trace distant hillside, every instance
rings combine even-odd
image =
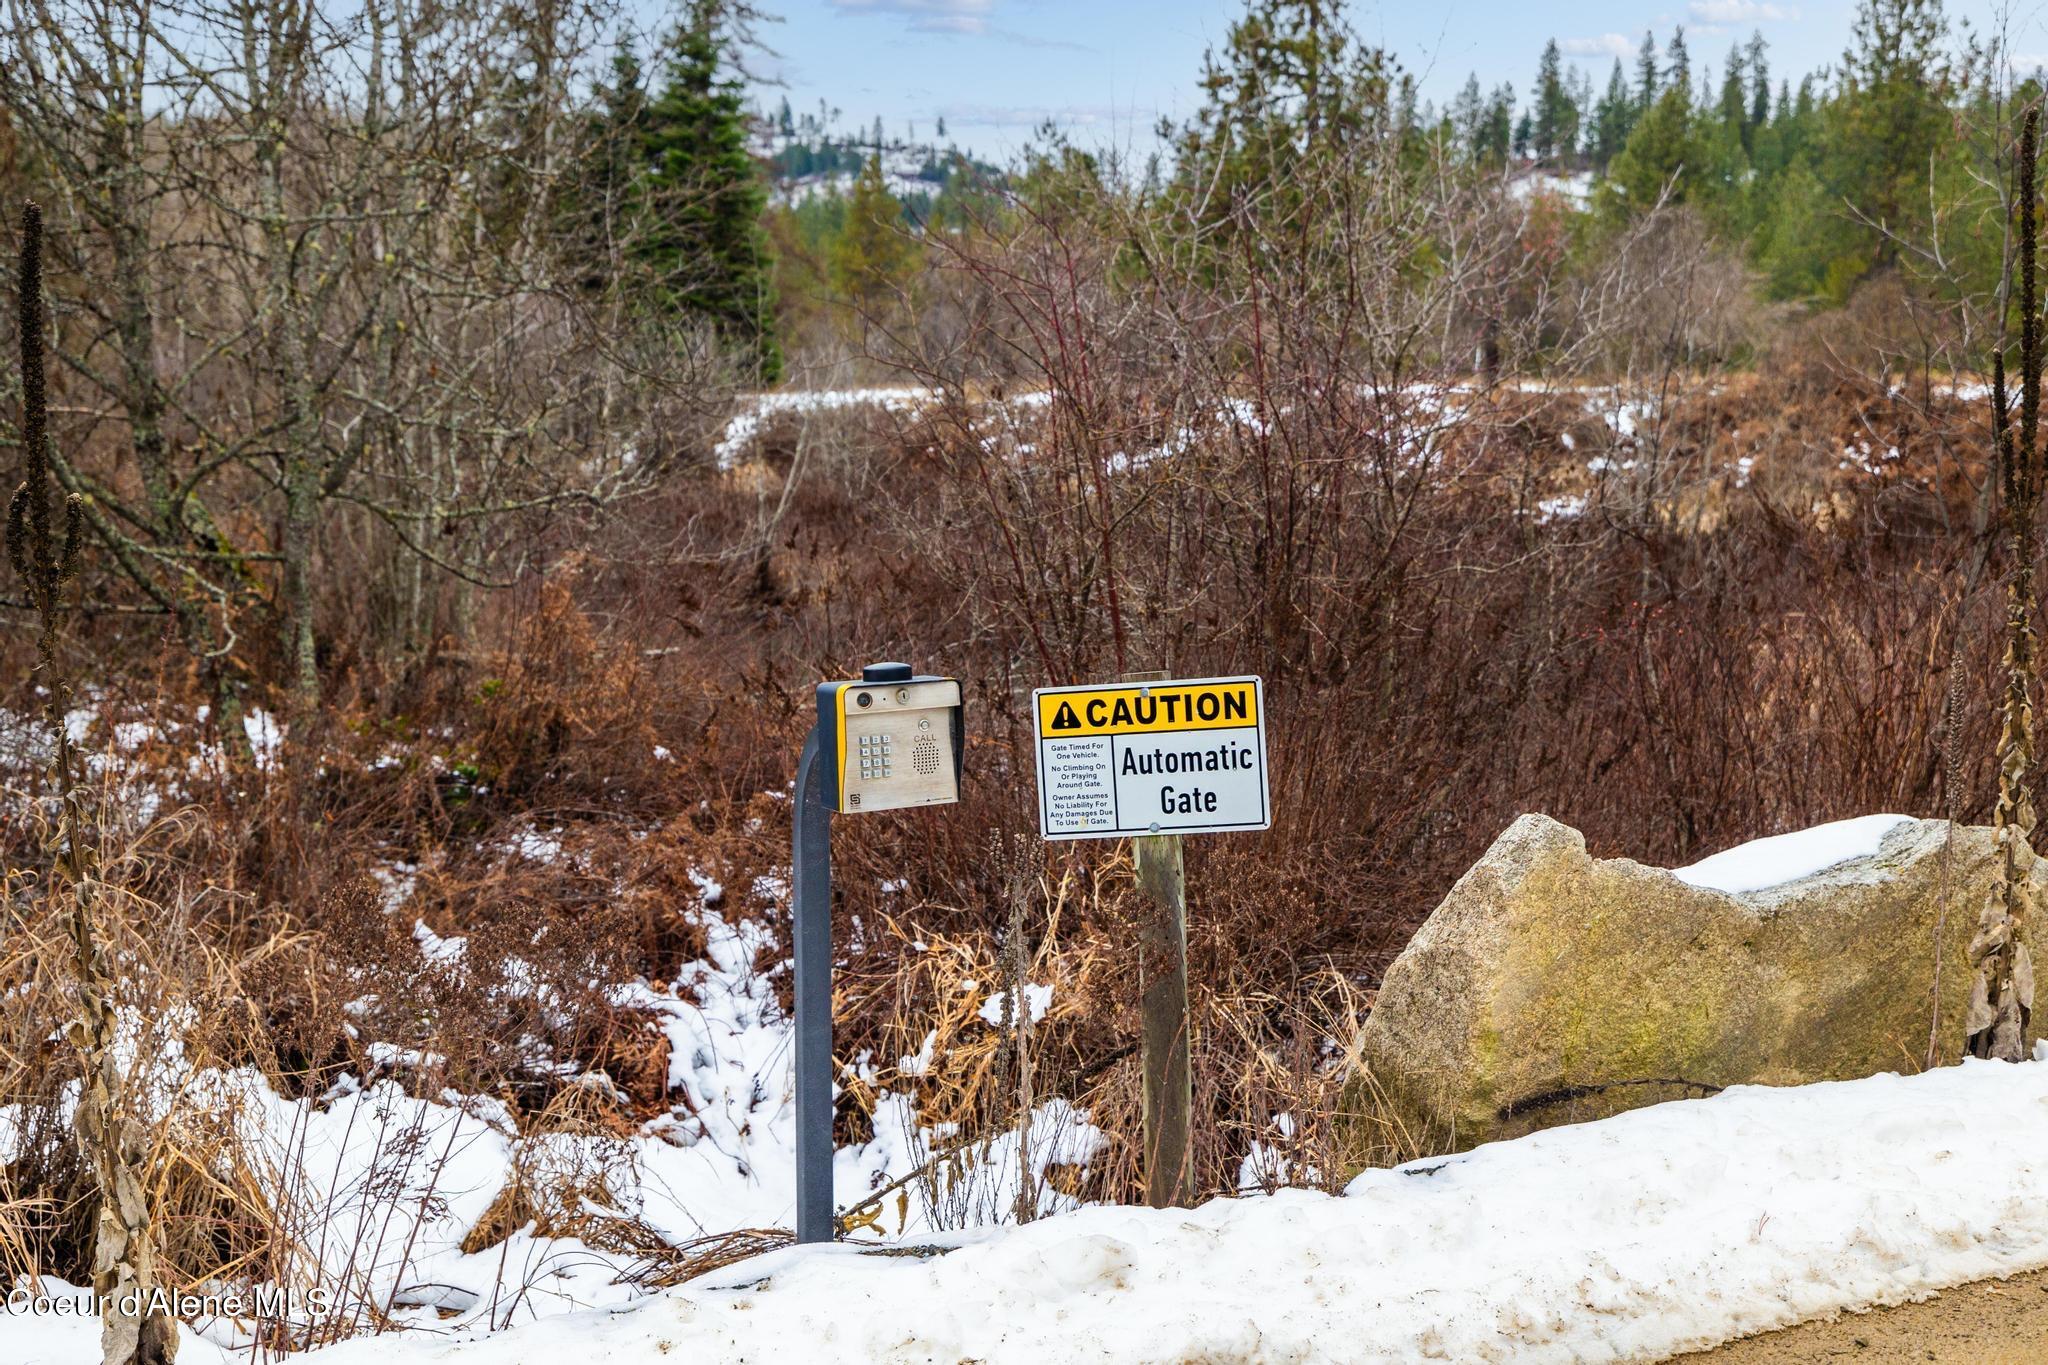
[[[954,177],[967,170],[985,181],[1000,182],[1004,172],[953,143],[877,138],[878,129],[859,135],[839,131],[818,114],[790,119],[786,106],[779,116],[759,118],[750,149],[769,166],[774,203],[787,206],[802,204],[820,196],[849,193],[864,163],[879,150],[888,191],[912,214],[922,218]]]

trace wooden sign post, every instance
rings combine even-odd
[[[1157,1208],[1190,1204],[1194,1193],[1189,1155],[1192,1095],[1189,1052],[1184,855],[1179,835],[1145,835],[1132,840],[1137,884],[1151,906],[1140,936],[1140,962],[1142,1037],[1143,1167],[1148,1205]]]

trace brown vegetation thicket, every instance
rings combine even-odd
[[[837,847],[840,1055],[907,1056],[940,1032],[928,1076],[880,1075],[877,1087],[918,1090],[928,1119],[984,1128],[1007,1121],[1014,1084],[992,1035],[961,1010],[960,982],[1000,980],[1011,912],[995,840],[1034,824],[1028,689],[1117,669],[1093,571],[1084,479],[1015,445],[1043,421],[1002,418],[1000,474],[979,445],[991,408],[959,399],[917,412],[769,426],[755,477],[780,482],[806,446],[814,453],[796,488],[771,492],[708,469],[676,481],[587,549],[495,601],[479,639],[383,694],[349,697],[273,765],[243,769],[214,754],[177,793],[197,814],[138,832],[132,891],[196,929],[196,947],[166,944],[148,922],[129,925],[131,960],[160,960],[159,999],[212,1000],[192,1056],[258,1064],[299,1095],[374,1069],[361,1039],[428,1045],[442,1060],[426,1083],[497,1095],[540,1122],[565,1081],[536,1059],[567,1056],[619,1083],[618,1124],[671,1104],[661,1035],[607,998],[602,982],[669,978],[702,950],[694,870],[728,887],[716,910],[781,921],[770,879],[787,868],[788,780],[812,682],[891,656],[962,676],[970,710],[967,790],[958,808],[841,824]],[[1652,441],[1606,420],[1611,390],[1442,395],[1438,482],[1394,532],[1356,508],[1314,529],[1332,542],[1279,597],[1257,489],[1272,458],[1256,404],[1113,480],[1127,656],[1187,674],[1257,672],[1269,679],[1275,827],[1264,835],[1190,841],[1189,876],[1199,1185],[1229,1189],[1254,1137],[1336,1177],[1329,1113],[1345,1040],[1380,971],[1446,888],[1520,810],[1542,809],[1585,830],[1595,851],[1676,864],[1749,837],[1873,810],[1940,809],[1943,672],[1956,647],[1987,677],[1995,659],[1996,593],[1965,592],[1978,512],[1977,405],[1914,402],[1808,359],[1751,377],[1692,379],[1654,422],[1663,457],[1699,471],[1675,498],[1645,498],[1631,479]],[[1133,890],[1120,848],[1085,844],[1030,855],[1029,976],[1055,985],[1054,1008],[1033,1036],[1036,1090],[1087,1106],[1119,1144],[1088,1176],[1099,1197],[1131,1194],[1137,1133]],[[93,622],[92,657],[127,661],[98,694],[100,746],[118,721],[155,723],[135,765],[176,774],[193,755],[194,679],[152,669],[148,633],[110,616]],[[42,1043],[65,1013],[58,928],[32,906],[6,960],[7,1099],[52,1103],[70,1065]],[[1986,815],[1993,717],[1981,705],[1964,709],[1964,818]],[[88,1247],[78,1206],[34,1220],[43,1268],[76,1268]],[[10,1169],[13,1190],[77,1200],[86,1174],[55,1144],[44,1169]],[[196,1278],[249,1234],[167,1246],[166,1263]],[[420,963],[414,919],[471,944],[460,969]],[[1305,434],[1306,483],[1342,478],[1346,461]],[[860,1138],[874,1092],[850,1086],[841,1137]],[[515,966],[571,1008],[495,988]],[[1174,418],[1132,416],[1130,443],[1174,438]],[[402,864],[413,891],[394,913],[381,886]],[[110,822],[132,824],[133,790],[109,790]],[[762,503],[787,491],[780,523],[762,540]],[[549,859],[516,851],[533,831],[560,845]],[[1284,1139],[1263,1121],[1293,1113]]]

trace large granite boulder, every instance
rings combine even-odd
[[[1360,1041],[1361,1061],[1346,1095],[1356,1154],[1445,1150],[1739,1083],[1789,1084],[1921,1069],[1929,1052],[1931,1013],[1939,997],[1936,1061],[1957,1060],[1973,975],[1966,952],[2001,866],[1992,830],[1898,817],[1866,817],[1745,846],[1679,871],[1590,857],[1579,832],[1541,815],[1521,816],[1455,886],[1388,971]],[[2029,873],[2040,886],[2048,869],[2035,860]]]

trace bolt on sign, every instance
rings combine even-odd
[[[1261,830],[1270,826],[1262,682],[1257,676],[1046,688],[1032,694],[1042,835],[1048,840]]]

